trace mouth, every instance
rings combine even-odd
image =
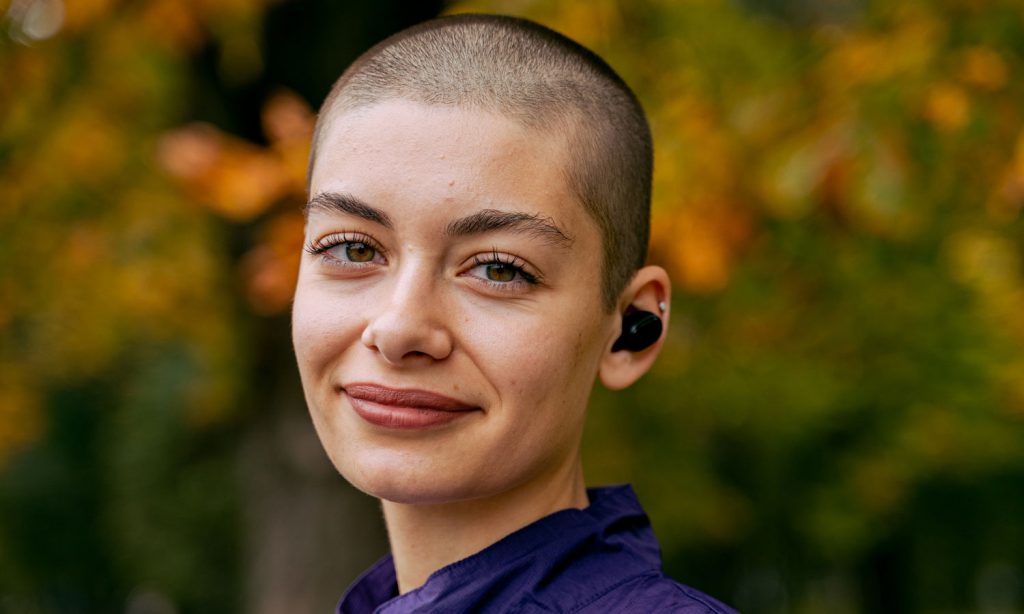
[[[441,426],[462,418],[481,409],[453,398],[429,391],[415,389],[397,389],[370,383],[354,383],[342,387],[342,391],[348,398],[356,414],[370,424],[391,429],[421,429]]]

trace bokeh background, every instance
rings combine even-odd
[[[375,502],[349,488],[328,465],[308,422],[289,343],[288,310],[300,246],[306,156],[315,109],[348,61],[388,34],[444,11],[493,11],[533,17],[599,51],[634,87],[649,113],[657,143],[652,259],[670,269],[676,283],[671,338],[654,372],[628,391],[594,397],[585,458],[590,483],[634,482],[662,541],[667,572],[748,612],[1024,612],[1024,6],[1017,0],[483,0],[474,2],[286,0],[6,0],[0,23],[0,612],[263,613],[330,611],[345,586],[387,547]]]

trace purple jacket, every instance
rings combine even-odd
[[[647,517],[630,486],[588,489],[591,504],[585,509],[562,510],[534,522],[481,551],[433,573],[424,585],[399,597],[392,557],[386,556],[355,581],[338,605],[337,614],[394,614],[440,612],[510,612],[523,613],[552,612],[639,613],[672,612],[690,614],[736,614],[734,610],[712,598],[667,577],[661,571],[660,551]]]

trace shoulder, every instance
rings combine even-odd
[[[736,614],[735,610],[715,599],[697,590],[657,573],[652,573],[627,579],[603,592],[593,596],[588,602],[581,603],[575,611],[580,613],[603,612],[641,613],[660,612],[669,612],[683,614]]]
[[[625,579],[589,596],[571,603],[550,603],[536,595],[530,595],[509,611],[519,614],[561,613],[570,614],[593,614],[611,612],[619,614],[649,614],[653,612],[683,614],[738,614],[735,610],[712,597],[657,573],[651,573]]]

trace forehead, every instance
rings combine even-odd
[[[583,209],[569,183],[567,171],[568,153],[564,131],[535,129],[495,112],[468,107],[437,106],[395,98],[329,117],[318,145],[317,159],[311,173],[310,192],[345,191],[384,199],[384,204],[396,198],[417,198],[421,205],[458,202],[463,206],[529,208],[573,226],[587,222],[581,216]]]

